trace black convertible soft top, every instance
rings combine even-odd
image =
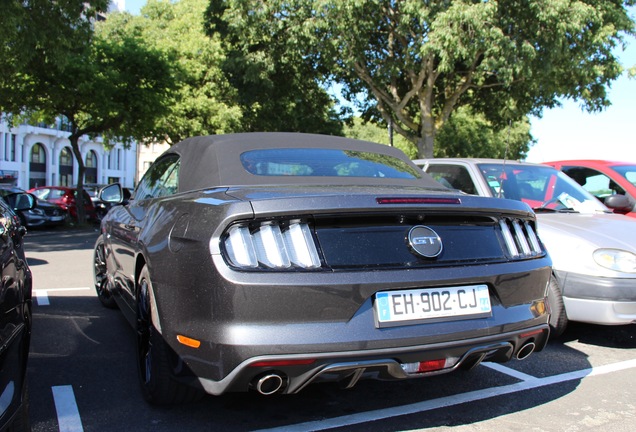
[[[226,186],[291,185],[317,185],[412,186],[441,190],[446,189],[424,173],[400,150],[386,145],[340,137],[311,134],[277,132],[265,133],[243,133],[192,137],[172,146],[160,158],[172,154],[180,155],[179,192]],[[260,162],[259,168],[250,168],[250,157]],[[344,161],[351,161],[330,167],[328,159],[339,157],[333,164]],[[325,167],[331,168],[330,172],[318,172]],[[296,158],[293,163],[288,162],[291,156]]]

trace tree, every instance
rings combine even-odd
[[[97,15],[106,10],[109,0],[88,0],[81,2],[73,0],[60,0],[56,1],[44,0],[8,0],[3,2],[0,24],[0,105],[3,110],[8,106],[22,108],[37,100],[38,95],[28,91],[32,78],[32,71],[43,68],[49,70],[65,67],[69,60],[69,50],[89,41],[92,33],[92,24],[96,19]],[[14,112],[21,112],[20,108]]]
[[[141,15],[135,16],[126,13],[110,15],[108,20],[102,24],[100,30],[109,37],[125,35],[142,39],[146,45],[171,57],[175,66],[175,79],[178,85],[178,89],[166,115],[161,118],[158,124],[162,137],[162,141],[172,144],[191,136],[232,132],[241,130],[242,112],[236,101],[237,92],[227,80],[220,66],[225,58],[225,51],[220,41],[206,36],[204,26],[204,13],[209,0],[181,0],[177,2],[151,0],[141,9]]]
[[[498,129],[480,113],[474,113],[470,107],[462,106],[455,110],[449,119],[436,135],[435,157],[458,157],[495,158],[513,160],[519,160],[525,158],[530,147],[535,141],[530,133],[530,123],[527,117]]]
[[[517,160],[524,159],[534,140],[530,132],[530,123],[527,117],[521,121],[509,124],[501,129],[497,129],[481,114],[476,114],[468,107],[460,107],[454,112],[441,130],[436,134],[435,157],[505,158],[511,160]],[[387,127],[370,122],[366,122],[360,117],[354,117],[350,125],[345,127],[345,136],[388,145],[390,141]],[[414,144],[402,136],[393,135],[393,145],[401,150],[412,159],[418,158],[417,150]]]
[[[497,127],[520,120],[529,113],[539,116],[544,108],[558,106],[560,97],[580,100],[589,111],[600,110],[608,105],[606,86],[621,74],[621,66],[611,50],[623,42],[623,36],[634,32],[634,24],[624,7],[634,5],[634,0],[548,0],[456,1],[386,0],[270,0],[265,7],[257,0],[226,1],[238,11],[267,9],[267,13],[256,12],[241,22],[241,28],[254,38],[252,45],[272,43],[274,36],[284,34],[294,42],[293,49],[303,54],[304,61],[322,71],[329,71],[333,79],[343,84],[349,101],[358,105],[365,120],[379,116],[397,132],[417,145],[419,157],[433,157],[435,137],[458,107],[469,106]]]
[[[391,145],[403,151],[406,155],[412,159],[417,158],[417,152],[414,145],[403,137],[398,135],[393,135],[392,138],[388,127],[371,122],[367,122],[359,116],[354,116],[344,130],[344,136],[355,139],[363,140],[387,145]]]
[[[79,145],[80,137],[102,135],[106,146],[114,140],[128,144],[133,140],[150,139],[157,136],[159,119],[168,109],[174,84],[170,60],[161,54],[142,45],[139,40],[128,37],[107,40],[97,34],[86,40],[76,35],[76,45],[68,48],[65,61],[49,67],[43,67],[39,63],[47,60],[34,59],[24,65],[22,74],[25,78],[19,87],[3,87],[4,96],[0,101],[2,111],[35,117],[50,123],[58,116],[65,116],[70,126],[69,142],[78,166],[77,186],[79,190],[77,201],[79,223],[83,223],[85,216],[82,193],[85,168]]]
[[[343,131],[339,113],[335,109],[335,101],[328,93],[323,79],[325,70],[306,56],[306,48],[311,42],[304,34],[285,26],[286,21],[277,16],[277,12],[269,2],[234,0],[211,0],[206,13],[207,33],[214,40],[218,40],[226,49],[226,57],[221,67],[238,94],[238,103],[243,113],[242,130],[247,131],[285,131],[341,135]]]

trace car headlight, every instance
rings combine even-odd
[[[233,266],[245,269],[267,268],[272,269],[288,269],[292,268],[315,269],[320,267],[321,263],[311,231],[307,223],[296,221],[290,221],[289,223],[271,222],[264,222],[257,226],[235,225],[229,229],[223,243],[227,259]]]
[[[636,273],[636,254],[630,252],[617,249],[598,249],[593,254],[595,262],[601,266],[612,270],[629,273]]]

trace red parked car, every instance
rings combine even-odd
[[[576,181],[585,189],[600,200],[617,213],[625,214],[632,217],[636,217],[636,163],[610,161],[604,160],[563,160],[543,163],[561,170]],[[624,195],[628,202],[625,206],[617,207],[611,203],[607,199],[618,195]]]
[[[77,220],[77,207],[76,202],[77,190],[76,188],[60,186],[44,186],[30,189],[28,192],[34,194],[38,199],[47,201],[58,205],[68,212],[70,216],[73,220]],[[86,217],[88,221],[98,221],[95,208],[88,193],[84,190],[83,193]]]

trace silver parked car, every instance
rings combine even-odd
[[[414,161],[434,178],[444,185],[471,194],[520,200],[530,205],[537,214],[539,236],[546,246],[553,261],[553,277],[551,282],[552,324],[554,334],[559,334],[564,330],[568,320],[598,324],[617,325],[636,322],[636,220],[622,215],[615,214],[568,176],[552,167],[546,165],[487,159],[442,159],[418,160]],[[559,298],[562,293],[562,305]]]
[[[117,183],[101,190],[98,197],[115,205],[104,217],[94,253],[95,286],[100,300],[106,307],[118,307],[131,323],[137,338],[137,368],[143,394],[150,403],[168,404],[193,400],[203,392],[215,394],[253,390],[262,394],[296,393],[315,381],[338,381],[345,387],[353,387],[361,379],[408,379],[473,367],[485,360],[499,362],[523,358],[545,346],[549,333],[546,295],[552,261],[535,234],[535,214],[522,202],[465,196],[440,186],[394,147],[337,137],[287,133],[253,133],[190,138],[171,147],[152,164],[128,201]],[[520,254],[516,244],[528,245]]]

